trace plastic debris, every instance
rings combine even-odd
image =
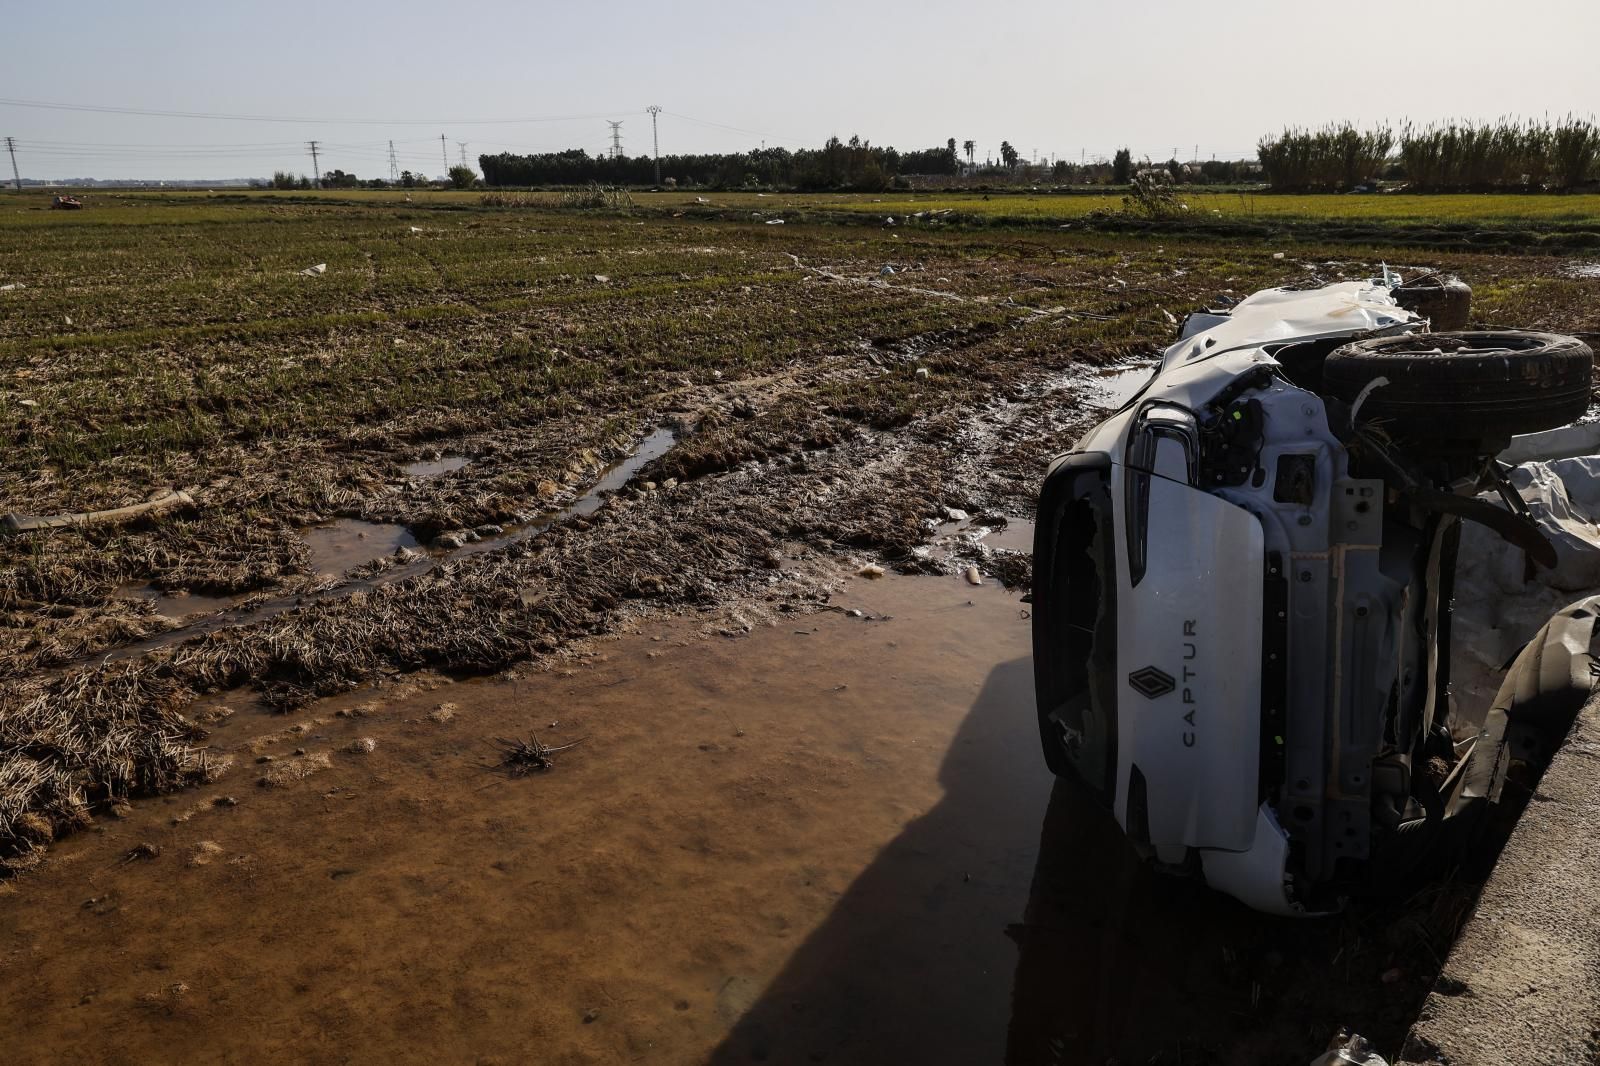
[[[896,272],[892,265],[886,264],[879,271],[880,276],[885,276],[894,275]]]
[[[318,263],[299,272],[300,274],[308,276],[318,276],[326,273],[327,267],[327,263]]]
[[[875,564],[866,564],[857,571],[858,576],[873,579],[884,577],[885,572],[884,568]]]
[[[26,288],[26,284],[19,282],[14,282],[0,285],[0,291],[12,291],[24,289]]]
[[[1286,253],[1282,252],[1277,252],[1273,254],[1273,260],[1284,260],[1286,257]]]
[[[766,222],[767,225],[781,225],[785,224],[785,220],[781,219],[771,219]]]
[[[611,280],[608,275],[596,274],[592,276],[594,281],[600,283],[607,283]]]
[[[920,367],[915,370],[915,378],[925,380],[931,375],[927,367]]]

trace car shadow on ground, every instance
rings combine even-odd
[[[1379,958],[1394,951],[1391,914],[1294,921],[1259,915],[1195,882],[1155,874],[1138,861],[1110,816],[1070,781],[1053,781],[1042,766],[1033,711],[1031,661],[1024,658],[994,668],[944,757],[939,776],[945,797],[880,852],[754,1004],[744,1010],[712,1061],[723,1066],[753,1062],[918,1063],[1287,1063],[1309,1061],[1342,1023],[1396,1041],[1427,991],[1427,981],[1407,973],[1385,982]]]

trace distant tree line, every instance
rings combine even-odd
[[[1285,191],[1348,191],[1383,180],[1404,181],[1415,190],[1428,192],[1569,191],[1600,178],[1600,131],[1592,121],[1570,118],[1557,122],[1503,119],[1493,123],[1466,122],[1403,127],[1398,136],[1388,126],[1363,130],[1345,122],[1314,130],[1292,129],[1263,139],[1258,146],[1259,161],[1272,188]]]
[[[854,135],[847,143],[831,137],[822,148],[792,150],[778,147],[733,153],[664,155],[660,160],[660,177],[675,184],[713,187],[764,186],[816,190],[839,189],[882,190],[892,186],[896,178],[907,174],[954,175],[961,169],[954,138],[941,147],[902,152],[890,147],[872,145]],[[578,148],[558,152],[524,155],[505,153],[478,157],[485,184],[495,186],[573,185],[595,182],[610,185],[650,185],[656,180],[656,162],[649,156],[593,156]]]

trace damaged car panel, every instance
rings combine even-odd
[[[1209,883],[1261,910],[1294,915],[1330,911],[1469,802],[1494,797],[1505,761],[1491,755],[1504,739],[1490,721],[1458,745],[1449,688],[1449,616],[1460,521],[1482,521],[1542,561],[1541,537],[1522,519],[1474,498],[1504,477],[1492,460],[1511,434],[1568,422],[1587,398],[1587,348],[1545,335],[1431,333],[1429,319],[1401,304],[1401,279],[1386,269],[1382,278],[1306,290],[1268,289],[1226,310],[1193,314],[1145,387],[1054,465],[1042,493],[1035,551],[1035,664],[1042,744],[1050,767],[1090,783],[1140,851],[1161,865],[1199,872]],[[1458,416],[1440,432],[1441,409]]]

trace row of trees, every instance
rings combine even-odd
[[[811,190],[845,188],[878,190],[890,187],[896,177],[907,174],[955,175],[961,168],[954,138],[942,147],[902,152],[890,147],[873,145],[856,136],[845,142],[833,137],[820,149],[791,150],[778,147],[735,153],[665,155],[660,160],[660,176],[677,184],[722,187],[746,185],[779,186]],[[568,185],[592,182],[617,185],[640,185],[655,182],[656,160],[647,156],[591,156],[580,148],[526,156],[506,153],[478,157],[486,185],[498,186]]]
[[[1570,190],[1600,178],[1600,131],[1592,121],[1569,117],[1558,122],[1504,119],[1491,123],[1466,122],[1403,127],[1397,136],[1389,126],[1362,130],[1348,123],[1331,125],[1316,130],[1290,129],[1260,142],[1257,153],[1271,187],[1287,191],[1346,191],[1381,179],[1404,180],[1420,191]]]
[[[429,186],[435,182],[425,175],[406,170],[393,182],[382,179],[359,179],[355,174],[336,169],[323,174],[320,187],[342,189],[370,188],[375,189],[394,187],[413,188]],[[310,177],[277,170],[268,182],[260,183],[275,189],[293,189],[306,190],[314,187],[314,182]],[[449,169],[449,182],[455,188],[469,188],[477,183],[477,174],[468,166],[454,166]]]

